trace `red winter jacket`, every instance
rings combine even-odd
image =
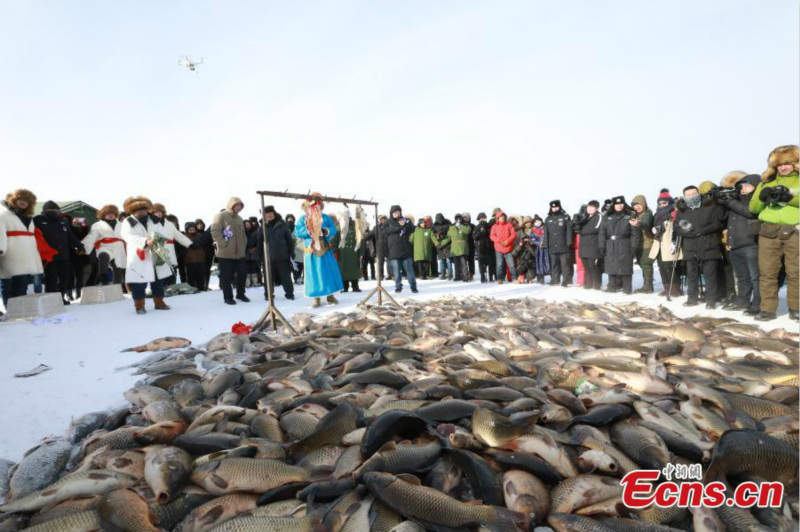
[[[509,222],[501,222],[497,221],[493,226],[490,233],[490,238],[494,245],[495,250],[504,254],[509,253],[513,250],[514,244],[516,237],[516,232],[513,227]]]

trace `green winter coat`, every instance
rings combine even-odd
[[[759,183],[752,196],[749,206],[751,212],[758,215],[759,220],[763,222],[782,225],[797,225],[800,221],[800,180],[797,171],[785,176],[778,176],[771,181]],[[782,185],[788,188],[792,192],[793,196],[792,200],[787,204],[767,204],[758,199],[763,188],[768,187],[772,187]]]
[[[469,225],[463,224],[459,226],[452,224],[449,229],[444,239],[440,241],[433,234],[432,238],[434,245],[446,245],[449,243],[451,247],[450,250],[451,257],[467,256],[469,249],[468,239],[470,231]]]
[[[644,207],[644,211],[636,217],[639,219],[639,228],[641,232],[642,239],[641,240],[643,249],[648,250],[652,248],[654,241],[652,231],[654,224],[654,217],[652,212],[648,207],[646,199],[643,195],[637,195],[632,199],[632,204],[637,203]]]
[[[345,238],[345,243],[344,247],[338,247],[340,243],[339,235],[342,233],[337,233],[330,243],[337,246],[338,254],[338,262],[342,280],[345,281],[355,281],[359,280],[360,274],[360,262],[361,250],[356,250],[355,245],[356,238],[355,233],[355,226],[351,224]]]
[[[432,228],[424,228],[417,226],[413,234],[410,236],[409,241],[413,243],[414,253],[413,261],[429,261],[433,260],[433,251],[434,247],[432,238],[434,233]]]

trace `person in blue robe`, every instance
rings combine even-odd
[[[295,226],[295,236],[303,239],[304,247],[305,296],[315,298],[311,306],[315,308],[321,306],[321,297],[325,296],[328,304],[337,304],[338,301],[333,294],[344,289],[338,263],[333,252],[330,248],[328,242],[337,233],[337,229],[331,217],[321,212],[324,205],[319,195],[315,194],[302,204],[305,214],[300,217]]]

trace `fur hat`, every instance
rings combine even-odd
[[[130,215],[132,215],[137,211],[142,209],[148,211],[146,212],[151,212],[153,205],[151,201],[144,196],[136,196],[134,197],[130,197],[126,199],[123,205],[123,209]]]
[[[153,205],[152,203],[151,213],[160,212],[165,216],[167,215],[167,211],[164,205],[160,203],[154,203]]]
[[[24,189],[18,189],[6,195],[6,200],[10,206],[15,206],[15,201],[20,200],[26,201],[28,205],[22,213],[24,216],[31,217],[33,215],[37,197],[30,190]]]
[[[717,186],[712,182],[708,180],[705,181],[701,182],[699,186],[697,187],[700,193],[703,194],[707,194]]]
[[[622,196],[613,197],[611,200],[612,204],[615,205],[621,204],[622,205],[626,205],[625,197],[621,195]]]
[[[800,148],[796,145],[786,145],[775,148],[769,155],[768,160],[768,168],[762,174],[762,180],[766,182],[773,178],[777,173],[777,167],[786,164],[792,164],[795,172],[800,172]]]
[[[486,220],[487,218],[487,216],[485,212],[480,212],[477,217],[477,220]]]
[[[97,216],[98,220],[104,220],[107,214],[113,214],[116,219],[119,215],[119,209],[115,205],[111,204],[107,204],[97,211]]]
[[[743,178],[748,174],[742,171],[732,171],[723,176],[720,182],[720,186],[724,188],[732,188]]]
[[[555,200],[550,201],[549,205],[550,209],[553,209],[555,207],[561,207],[561,203],[560,200],[557,199]]]

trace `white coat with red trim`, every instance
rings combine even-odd
[[[35,237],[29,235],[9,236],[9,233],[18,232],[35,234],[35,227],[32,218],[26,227],[17,215],[7,208],[4,201],[0,205],[0,279],[7,279],[19,275],[29,275],[43,273],[42,261],[37,246]]]
[[[122,228],[124,221],[116,223],[114,229],[106,220],[99,220],[92,225],[88,234],[82,241],[85,250],[89,254],[93,248],[98,256],[102,253],[107,253],[111,259],[113,259],[117,268],[124,268],[127,261],[125,245],[122,239]],[[119,241],[103,242],[108,239],[120,239]]]
[[[151,249],[147,246],[146,242],[155,232],[155,223],[148,218],[146,226],[141,224],[135,217],[130,216],[122,222],[121,234],[126,244],[127,255],[125,283],[152,283],[157,279],[164,279],[172,275],[173,271],[169,264],[163,264],[155,268]]]
[[[187,248],[193,243],[189,238],[179,231],[175,225],[168,220],[163,220],[163,223],[157,223],[153,225],[156,232],[164,236],[167,240],[165,247],[169,253],[170,257],[170,262],[173,267],[177,267],[177,256],[174,243],[176,242]]]

